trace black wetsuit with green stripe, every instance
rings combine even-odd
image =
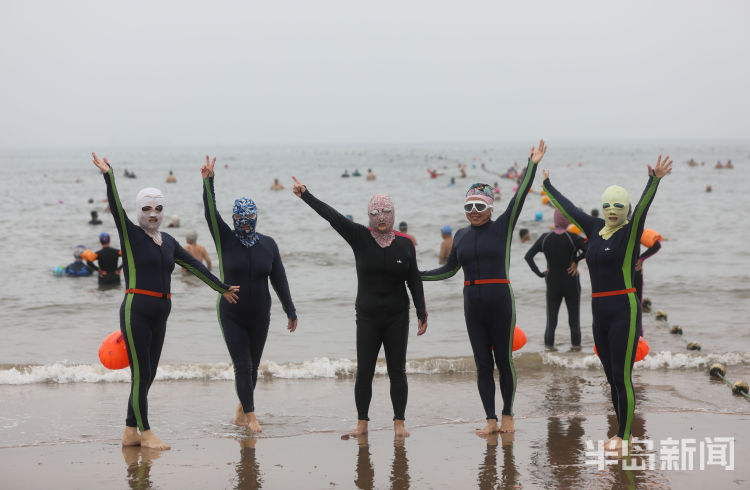
[[[254,388],[257,381],[257,372],[269,329],[271,300],[268,284],[269,279],[281,302],[287,317],[292,320],[296,319],[296,314],[278,247],[271,237],[258,233],[258,239],[251,248],[245,247],[235,235],[233,228],[226,224],[216,209],[214,178],[205,178],[203,195],[205,215],[218,254],[221,279],[240,286],[241,295],[236,304],[230,304],[221,296],[217,302],[217,311],[223,336],[233,362],[236,390],[244,412],[254,412]]]
[[[635,396],[632,380],[632,369],[638,342],[642,332],[641,321],[641,305],[634,292],[592,298],[593,334],[596,347],[611,389],[611,395],[618,421],[618,437],[629,439],[635,404]],[[632,219],[606,240],[598,234],[605,224],[603,219],[590,216],[572,203],[551,185],[549,179],[544,180],[544,188],[554,205],[582,230],[589,239],[586,257],[593,294],[634,289],[633,277],[646,215],[657,189],[660,179],[652,175],[632,215]]]
[[[464,285],[464,310],[467,329],[477,368],[477,381],[479,393],[488,419],[496,419],[495,400],[494,365],[498,366],[504,415],[511,415],[516,385],[516,376],[512,358],[513,335],[516,318],[513,291],[509,283]],[[488,279],[508,279],[511,240],[514,227],[518,220],[521,210],[534,178],[537,165],[529,161],[527,171],[513,198],[504,213],[495,220],[480,226],[471,226],[458,230],[455,235],[451,252],[446,264],[439,268],[421,273],[423,281],[442,280],[452,276],[462,267],[465,281]]]
[[[162,233],[162,245],[158,245],[141,228],[129,220],[121,204],[115,183],[112,168],[104,176],[109,204],[119,234],[122,253],[123,272],[127,289],[137,289],[170,295],[171,276],[175,264],[179,264],[218,292],[224,293],[229,287],[214,276],[170,235]],[[127,343],[132,385],[128,406],[126,426],[137,427],[142,431],[149,430],[147,397],[149,389],[155,377],[166,331],[166,322],[172,305],[169,299],[141,294],[127,293],[120,309],[120,328]]]

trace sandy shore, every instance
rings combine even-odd
[[[630,464],[647,466],[642,470],[624,470],[622,460],[602,468],[595,464],[596,458],[587,453],[586,440],[596,441],[610,428],[614,418],[601,415],[518,418],[516,434],[487,440],[474,436],[475,423],[460,423],[411,428],[412,436],[402,443],[395,443],[389,430],[374,430],[366,440],[341,440],[340,433],[330,432],[281,437],[243,435],[234,437],[207,436],[195,439],[171,440],[173,450],[162,452],[137,448],[123,448],[115,441],[8,448],[0,448],[0,470],[3,488],[74,488],[91,489],[114,488],[473,488],[515,487],[520,488],[637,488],[746,488],[750,481],[750,469],[746,464],[750,451],[747,415],[688,412],[662,412],[646,414],[638,413],[634,425],[634,434],[655,442],[653,451],[638,450],[640,456],[631,458]],[[710,464],[700,471],[700,462],[709,463],[708,449],[701,459],[699,442],[724,436],[734,438],[734,470]],[[678,468],[692,459],[695,469],[660,469],[665,446],[659,442],[669,437],[676,439],[695,439],[693,455],[676,462]],[[655,458],[655,470],[648,469],[648,454]]]

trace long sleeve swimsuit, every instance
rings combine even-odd
[[[461,267],[464,273],[464,310],[467,329],[477,368],[477,380],[478,390],[488,419],[496,419],[495,402],[494,364],[498,367],[503,405],[502,414],[511,416],[516,386],[516,376],[512,358],[513,335],[516,317],[513,291],[508,278],[512,234],[535,175],[537,165],[529,159],[527,171],[507,209],[495,220],[480,226],[471,225],[456,232],[452,249],[446,264],[439,268],[421,273],[423,281],[440,280],[453,276]]]
[[[254,412],[254,393],[260,361],[267,337],[270,320],[271,298],[268,285],[269,278],[288,318],[294,320],[296,315],[285,271],[276,242],[269,236],[258,234],[259,239],[251,248],[245,247],[234,234],[234,230],[221,217],[215,206],[214,177],[203,179],[204,185],[203,199],[206,220],[217,250],[221,280],[239,285],[241,294],[236,304],[231,304],[220,296],[217,301],[217,312],[223,336],[233,362],[236,391],[245,413]]]
[[[581,342],[580,323],[580,284],[579,275],[572,276],[566,271],[573,262],[577,263],[584,258],[587,247],[586,242],[583,238],[565,231],[562,235],[551,232],[543,234],[526,253],[525,259],[534,273],[538,276],[545,279],[546,285],[546,296],[547,318],[544,340],[546,346],[553,346],[559,311],[563,298],[566,304],[571,334],[571,344],[579,347]],[[547,263],[547,274],[542,273],[534,261],[534,257],[540,252],[544,253]]]
[[[166,323],[171,307],[170,292],[172,272],[176,263],[183,267],[220,293],[226,292],[229,287],[213,275],[198,261],[194,258],[170,235],[162,232],[162,245],[158,245],[141,228],[129,220],[121,204],[111,167],[104,177],[107,187],[107,195],[119,236],[122,253],[123,270],[127,287],[126,294],[120,309],[120,327],[127,344],[127,350],[130,363],[132,385],[128,405],[126,426],[137,427],[142,431],[149,429],[147,395],[156,373],[166,331]]]
[[[350,245],[355,257],[358,284],[355,304],[357,331],[357,375],[355,385],[355,399],[359,420],[369,420],[368,412],[372,394],[372,381],[378,354],[382,344],[385,352],[388,373],[390,380],[390,394],[394,411],[394,419],[404,420],[408,391],[405,368],[409,318],[409,299],[405,286],[410,290],[417,317],[424,322],[427,316],[422,285],[418,270],[414,245],[410,239],[398,234],[387,247],[380,247],[367,227],[353,222],[306,191],[300,197],[333,227]]]
[[[607,239],[600,236],[599,231],[606,225],[603,219],[590,216],[572,203],[553,187],[548,178],[544,182],[544,188],[554,205],[590,237],[586,258],[589,269],[592,291],[593,336],[600,360],[611,388],[611,395],[618,421],[618,436],[625,440],[629,439],[635,404],[635,396],[632,380],[632,372],[637,344],[642,333],[641,318],[641,305],[636,296],[633,281],[634,271],[647,212],[654,198],[660,179],[655,176],[650,176],[646,187],[632,215],[632,219]]]

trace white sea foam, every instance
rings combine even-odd
[[[0,385],[19,385],[41,383],[75,383],[130,382],[130,373],[128,369],[115,371],[109,370],[98,364],[74,364],[60,362],[46,365],[8,365],[0,367]],[[348,359],[331,359],[322,357],[299,362],[279,363],[272,361],[263,361],[258,372],[262,376],[284,379],[331,379],[353,377],[356,373],[356,361]],[[643,361],[636,363],[636,369],[704,369],[717,362],[727,365],[750,364],[750,354],[737,352],[708,354],[661,351],[650,353]],[[592,369],[601,366],[598,358],[595,354],[546,352],[522,354],[514,356],[517,370],[542,369],[546,366],[569,369]],[[230,381],[235,378],[231,363],[216,363],[191,364],[181,363],[160,365],[157,374],[157,380],[187,380]],[[475,371],[474,360],[470,357],[411,359],[406,364],[407,373],[425,375],[470,373]],[[387,375],[385,360],[380,359],[376,367],[376,375]]]

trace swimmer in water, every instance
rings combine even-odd
[[[194,229],[186,234],[186,240],[187,244],[185,248],[193,257],[200,261],[205,263],[208,270],[212,270],[212,265],[210,257],[205,247],[201,245],[197,244],[197,233]]]
[[[366,180],[371,181],[372,181],[376,180],[376,176],[372,171],[372,169],[368,169],[368,172],[366,176]]]
[[[166,201],[160,190],[153,188],[141,189],[136,198],[138,225],[130,220],[121,204],[112,169],[107,160],[92,153],[94,165],[102,171],[107,188],[107,195],[120,239],[126,286],[126,294],[120,308],[120,329],[125,340],[131,370],[131,389],[127,407],[126,427],[122,437],[122,446],[138,446],[161,450],[171,448],[151,431],[148,416],[148,392],[155,378],[166,332],[166,324],[171,308],[171,274],[176,263],[185,268],[222,295],[227,302],[237,302],[239,287],[227,285],[214,276],[170,235],[159,231]]]
[[[74,254],[74,262],[65,266],[65,275],[69,277],[84,277],[89,276],[94,272],[94,268],[83,262],[82,254],[86,249],[84,245],[79,245],[74,248],[73,256]]]
[[[394,413],[394,431],[397,438],[409,437],[409,433],[405,428],[405,412],[407,401],[406,354],[409,329],[409,306],[406,286],[410,290],[418,321],[417,335],[423,335],[427,328],[427,316],[422,285],[418,271],[415,248],[411,240],[394,232],[395,213],[392,200],[388,195],[375,194],[368,204],[369,228],[351,221],[317,198],[293,176],[294,182],[293,192],[330,224],[349,244],[354,252],[358,284],[355,306],[356,316],[357,372],[355,386],[355,399],[358,415],[358,426],[346,436],[357,437],[368,433],[369,407],[372,395],[372,383],[379,351],[383,345],[385,351],[387,370],[390,381],[390,392]]]
[[[168,176],[165,181],[167,183],[176,183],[177,181],[176,177],[174,175],[172,170],[169,170],[169,172]]]
[[[120,277],[122,266],[117,264],[120,259],[120,250],[110,246],[110,235],[104,232],[99,235],[99,240],[102,248],[96,252],[98,267],[91,260],[86,263],[98,271],[98,282],[100,286],[116,285],[120,286]]]
[[[485,437],[498,432],[514,432],[513,405],[516,386],[516,375],[512,358],[513,337],[516,321],[514,296],[509,279],[509,265],[512,234],[533,181],[538,162],[542,159],[547,149],[543,139],[537,148],[532,147],[529,156],[527,169],[515,195],[504,212],[493,221],[491,217],[494,205],[494,198],[491,186],[479,183],[471,186],[467,192],[463,209],[470,226],[458,230],[454,236],[453,247],[446,264],[439,268],[421,273],[423,280],[441,280],[454,276],[462,267],[464,272],[464,308],[467,330],[477,369],[477,386],[488,424],[477,433]],[[495,406],[494,368],[496,364],[500,375],[500,388],[503,400],[502,419],[499,426]]]
[[[519,239],[521,243],[525,243],[526,242],[531,241],[531,236],[529,230],[525,228],[521,228],[519,231]]]
[[[277,191],[285,189],[285,187],[281,184],[280,183],[278,178],[274,178],[274,182],[270,188],[270,190],[275,191]]]
[[[220,299],[217,305],[220,327],[234,367],[235,387],[239,402],[235,412],[234,424],[247,427],[254,432],[262,432],[261,427],[255,413],[254,395],[261,358],[268,334],[270,321],[271,297],[268,286],[269,280],[281,303],[287,318],[286,328],[292,333],[296,330],[298,321],[277,243],[271,237],[257,232],[257,207],[252,199],[242,198],[234,200],[230,226],[223,220],[217,209],[214,189],[215,167],[216,158],[210,159],[206,155],[206,162],[200,169],[203,182],[203,197],[205,217],[219,257],[219,266],[222,279],[241,286],[243,294],[236,303]]]
[[[618,186],[609,186],[602,196],[602,213],[605,219],[592,217],[578,208],[551,185],[548,169],[544,171],[544,189],[556,207],[570,220],[583,231],[589,239],[586,257],[591,281],[592,295],[593,333],[596,348],[611,390],[611,398],[618,421],[618,432],[607,441],[605,449],[619,451],[623,448],[623,441],[630,438],[635,402],[635,393],[632,381],[632,370],[639,338],[642,334],[641,315],[641,305],[637,298],[633,278],[646,216],[660,182],[671,171],[672,161],[659,155],[654,169],[648,164],[648,179],[646,187],[629,220],[630,199],[626,190]]]
[[[452,248],[453,241],[452,232],[452,228],[448,225],[444,225],[441,229],[441,234],[442,240],[439,253],[439,264],[441,265],[446,264]]]
[[[99,219],[97,211],[93,210],[90,214],[91,218],[89,222],[87,223],[90,225],[98,225],[102,224],[102,220]]]
[[[419,244],[417,242],[416,240],[412,235],[408,234],[408,226],[407,222],[403,221],[402,220],[399,224],[399,232],[411,240],[415,247]]]

